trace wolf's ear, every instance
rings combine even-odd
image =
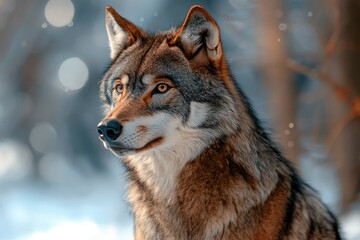
[[[124,49],[129,46],[133,44],[140,38],[144,38],[145,34],[142,30],[124,18],[119,15],[111,6],[106,6],[106,27],[109,41],[110,51],[110,55],[112,60]]]
[[[169,43],[173,45],[178,44],[183,50],[186,56],[190,58],[194,57],[198,53],[200,52],[201,48],[204,48],[210,60],[218,60],[222,57],[222,53],[220,35],[219,29],[216,23],[212,17],[200,6],[196,5],[191,7],[187,14],[185,19],[180,27],[176,31],[175,37]]]

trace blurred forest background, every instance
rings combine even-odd
[[[126,186],[124,171],[119,161],[102,147],[97,137],[96,125],[102,117],[101,103],[98,97],[98,85],[104,71],[110,60],[105,27],[105,5],[112,5],[120,14],[144,29],[153,32],[161,31],[180,24],[191,4],[199,4],[206,8],[217,21],[221,29],[225,54],[235,77],[250,98],[256,111],[290,160],[294,162],[305,179],[318,190],[321,197],[340,218],[343,231],[347,239],[360,239],[360,204],[359,200],[360,164],[360,0],[238,0],[211,1],[127,0],[0,0],[0,239],[48,240],[59,239],[132,239],[133,224],[129,208],[124,201]]]

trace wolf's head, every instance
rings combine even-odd
[[[239,97],[235,85],[228,73],[222,51],[219,28],[211,16],[202,7],[194,6],[189,11],[183,23],[179,28],[153,35],[147,33],[117,14],[112,7],[106,7],[106,27],[108,35],[112,62],[101,82],[101,95],[106,107],[106,116],[98,125],[99,136],[105,147],[118,156],[128,156],[146,153],[154,153],[183,154],[185,158],[195,157],[205,147],[218,137],[231,133],[238,128],[236,107]]]

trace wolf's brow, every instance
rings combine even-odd
[[[144,75],[141,79],[141,83],[146,84],[144,85],[149,85],[152,81],[154,78],[153,76],[146,74],[148,75]]]
[[[120,80],[123,85],[127,85],[129,82],[129,76],[127,74],[123,74],[120,79]]]

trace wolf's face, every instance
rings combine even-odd
[[[111,53],[112,63],[101,81],[101,95],[106,107],[106,116],[98,125],[99,136],[105,147],[118,156],[132,155],[152,151],[162,151],[173,152],[194,150],[194,154],[208,144],[215,137],[234,128],[228,115],[234,114],[235,110],[232,92],[234,87],[230,83],[223,80],[221,68],[226,67],[223,60],[218,27],[214,21],[202,8],[196,7],[190,10],[182,26],[176,30],[154,35],[149,35],[120,16],[110,7],[108,7],[106,21]]]

